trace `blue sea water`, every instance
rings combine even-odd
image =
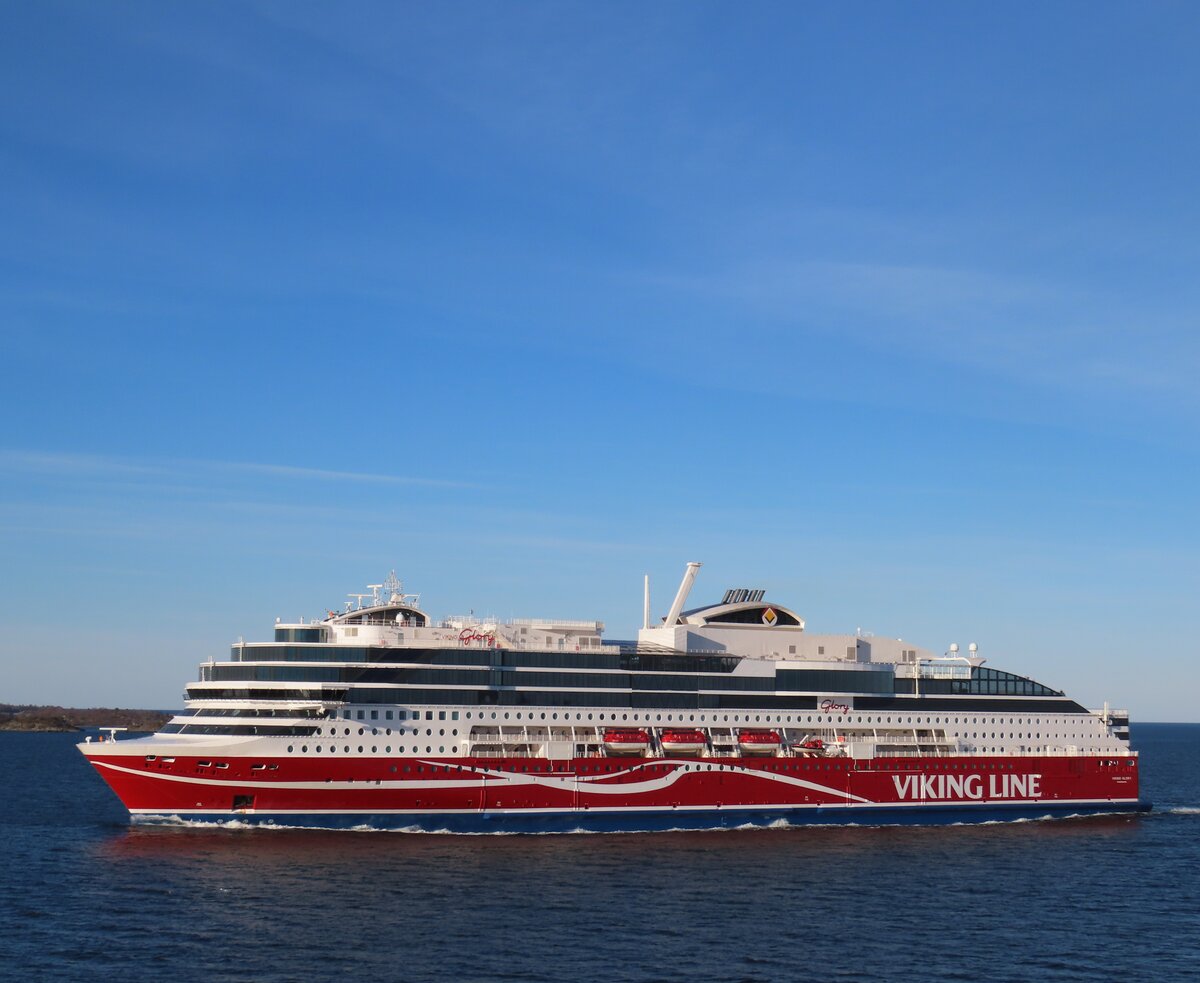
[[[1,734],[3,879],[0,901],[0,980],[250,980],[658,981],[1200,980],[1200,725],[1142,724],[1133,733],[1142,757],[1143,796],[1156,803],[1151,815],[927,828],[800,828],[690,833],[518,836],[455,836],[394,833],[130,826],[123,808],[73,747],[77,735]]]

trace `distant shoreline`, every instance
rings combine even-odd
[[[0,732],[71,732],[94,728],[112,726],[137,731],[158,731],[172,715],[163,711],[115,708],[69,708],[57,706],[14,705],[0,704]]]

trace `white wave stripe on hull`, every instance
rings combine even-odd
[[[661,791],[671,787],[683,777],[697,772],[684,770],[688,763],[666,762],[683,766],[657,779],[634,783],[610,784],[600,782],[599,778],[561,779],[539,775],[517,774],[487,769],[473,769],[467,773],[477,777],[473,780],[378,780],[319,782],[266,782],[262,781],[200,778],[146,772],[106,762],[96,762],[96,766],[140,777],[199,786],[304,790],[321,789],[336,790],[391,789],[480,789],[480,779],[491,778],[488,789],[534,785],[566,792],[585,791],[590,794],[633,794]],[[741,769],[731,769],[727,772],[750,776],[846,799],[861,804],[872,804],[871,800],[840,789],[835,789],[791,776]],[[603,779],[609,779],[638,770],[644,766],[622,772],[605,773]],[[422,764],[442,766],[444,762],[423,761]]]

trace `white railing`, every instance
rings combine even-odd
[[[924,663],[920,665],[920,678],[941,679],[971,679],[971,666],[962,665],[932,664]]]
[[[582,620],[529,619],[513,618],[504,623],[510,626],[546,628],[560,628],[587,629],[595,632],[602,631],[604,627],[603,622]]]

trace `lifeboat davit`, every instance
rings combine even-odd
[[[740,730],[738,734],[738,745],[742,755],[773,755],[778,753],[782,745],[782,741],[779,733],[773,730]]]
[[[818,756],[826,754],[826,748],[824,743],[820,738],[806,740],[801,744],[793,745],[793,749],[799,754],[805,756]]]
[[[620,755],[639,755],[648,752],[650,745],[650,736],[646,730],[638,729],[605,729],[603,736],[603,743],[606,750],[609,754]]]
[[[707,749],[707,741],[703,732],[697,729],[669,729],[663,731],[660,740],[661,747],[664,753],[678,755],[698,755]]]

